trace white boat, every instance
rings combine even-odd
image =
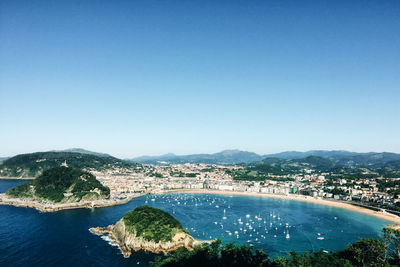
[[[322,236],[316,238],[319,240],[324,240],[324,237],[320,237]]]

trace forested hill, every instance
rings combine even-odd
[[[126,228],[131,234],[135,234],[137,238],[138,237],[142,237],[148,241],[153,241],[157,243],[161,241],[166,242],[171,241],[175,234],[180,232],[187,233],[179,221],[178,221],[168,213],[162,210],[144,205],[146,206],[137,207],[133,210],[127,213],[123,216],[123,220]]]
[[[52,168],[59,167],[62,163],[66,162],[69,167],[91,170],[102,170],[119,167],[130,168],[134,168],[138,166],[138,164],[133,162],[124,161],[111,156],[101,156],[71,152],[38,152],[34,153],[17,155],[0,163],[0,176],[11,177],[35,177],[43,173],[43,171]]]
[[[278,176],[303,173],[306,170],[311,170],[316,173],[328,173],[340,175],[345,178],[357,177],[361,176],[366,177],[376,177],[381,176],[390,178],[391,177],[400,177],[400,160],[386,160],[375,159],[375,161],[367,159],[363,164],[359,164],[342,160],[337,160],[325,158],[317,156],[308,156],[304,158],[289,159],[277,158],[267,158],[261,161],[245,165],[243,169],[230,171],[235,180],[257,180],[261,181],[270,178],[273,176]]]
[[[32,181],[15,187],[8,190],[6,194],[13,197],[22,198],[45,199],[52,202],[77,202],[81,200],[90,200],[90,201],[107,198],[110,194],[110,189],[104,186],[90,173],[79,169],[67,167],[57,167],[45,171],[39,177]]]

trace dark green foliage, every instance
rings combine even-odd
[[[344,250],[338,253],[339,256],[348,260],[352,263],[353,266],[387,266],[385,255],[385,244],[376,239],[369,238],[365,238],[361,239],[355,243],[350,245]]]
[[[323,171],[332,169],[336,164],[335,162],[321,157],[315,156],[309,156],[305,158],[297,160],[298,162],[302,164],[307,164],[305,165],[310,166],[318,170],[322,170]]]
[[[170,215],[170,214],[159,209],[153,208],[146,205],[144,206],[138,207],[131,211],[127,213],[123,216],[123,220],[127,229],[130,233],[134,234],[138,237],[142,236],[145,240],[157,242],[161,241],[165,242],[168,241],[172,241],[172,238],[176,231],[187,232],[182,226],[180,222]]]
[[[124,161],[110,156],[101,156],[70,152],[36,152],[38,153],[23,154],[10,158],[0,164],[0,176],[31,177],[35,177],[41,174],[45,170],[60,166],[65,160],[69,167],[77,168],[84,169],[82,168],[101,170],[116,167],[132,168],[138,166],[136,163]]]
[[[32,181],[10,189],[6,193],[9,195],[15,197],[22,197],[33,196],[30,192],[29,194],[30,186],[34,186],[34,196],[42,198],[55,202],[61,202],[64,198],[64,193],[71,187],[71,193],[79,200],[91,191],[97,188],[100,192],[102,196],[109,196],[110,192],[109,188],[104,186],[91,174],[82,170],[68,167],[58,167],[44,171],[39,177]]]
[[[30,187],[32,184],[32,182],[29,182],[25,183],[7,190],[6,194],[13,197],[30,197],[33,195],[28,191],[30,191]]]
[[[392,190],[388,191],[389,194],[393,196],[398,195],[400,195],[400,180],[377,180],[377,185],[380,192],[386,192],[386,188],[394,188],[394,190]]]
[[[301,254],[294,252],[290,252],[288,257],[279,257],[274,260],[269,266],[295,267],[299,266],[328,267],[334,267],[338,266],[348,267],[352,266],[350,262],[346,259],[339,257],[334,253],[325,253],[321,251],[316,252],[311,250],[310,252]]]
[[[321,251],[311,251],[307,253],[299,254],[293,251],[286,257],[269,258],[265,253],[260,250],[254,251],[254,249],[246,245],[238,246],[232,243],[221,245],[221,241],[218,240],[210,244],[205,244],[196,247],[193,251],[179,250],[173,254],[166,258],[156,258],[155,262],[151,262],[151,266],[155,267],[190,266],[205,266],[226,267],[230,266],[245,267],[267,266],[276,267],[296,267],[300,266],[327,267],[331,267],[370,266],[399,266],[398,255],[399,250],[393,250],[390,255],[387,251],[388,247],[394,247],[395,242],[399,242],[400,231],[396,230],[386,230],[385,235],[391,235],[392,239],[388,238],[388,244],[383,243],[376,239],[362,239],[354,244],[350,244],[345,250],[337,252],[325,253]],[[399,243],[396,249],[399,249]]]
[[[329,190],[330,189],[326,189],[323,191],[330,193],[332,193],[334,195],[346,195],[346,192],[342,189],[335,187],[333,189]]]

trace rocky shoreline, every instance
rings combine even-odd
[[[4,193],[0,194],[0,205],[10,205],[19,207],[23,207],[34,208],[40,211],[45,212],[53,212],[61,210],[73,209],[84,208],[92,209],[93,208],[106,207],[124,204],[129,202],[134,198],[142,196],[143,194],[129,196],[128,198],[120,200],[109,200],[109,199],[90,201],[84,201],[68,203],[53,203],[32,199],[11,198]]]
[[[14,177],[4,176],[0,176],[0,180],[33,180],[36,178],[34,177]]]
[[[142,237],[137,237],[129,232],[125,229],[125,225],[122,219],[114,225],[110,225],[106,227],[100,227],[90,228],[89,231],[94,234],[99,235],[108,235],[109,238],[113,240],[114,243],[118,245],[124,256],[125,257],[129,257],[133,251],[137,251],[142,250],[154,253],[162,253],[165,255],[171,252],[175,251],[180,248],[184,248],[188,250],[192,250],[195,246],[209,241],[199,241],[194,239],[193,237],[186,233],[178,233],[174,236],[172,241],[162,242],[161,241],[157,243],[153,241],[144,240]]]

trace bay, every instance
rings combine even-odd
[[[126,204],[107,208],[66,210],[50,213],[43,213],[33,209],[0,205],[0,266],[19,266],[23,265],[40,266],[148,266],[148,262],[154,259],[154,254],[143,252],[134,252],[130,258],[124,258],[118,248],[110,245],[106,238],[94,235],[87,230],[91,227],[104,226],[115,223],[128,211],[145,204],[165,210],[177,218],[193,237],[203,240],[221,238],[223,242],[233,242],[252,245],[256,248],[260,248],[270,255],[286,255],[290,251],[300,252],[323,249],[328,251],[342,249],[350,243],[365,237],[379,237],[384,226],[391,222],[360,213],[333,207],[304,202],[258,197],[205,194],[165,194],[163,195],[150,195],[135,199]],[[26,181],[8,180],[0,180],[0,192],[5,192],[7,189]]]

